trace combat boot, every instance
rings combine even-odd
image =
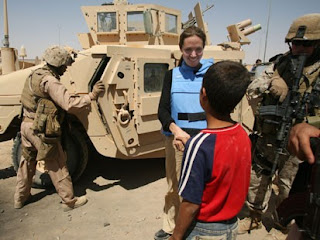
[[[250,217],[247,217],[239,221],[238,226],[238,234],[244,234],[249,232],[252,230],[256,230],[261,228],[262,226],[261,215],[257,213],[252,213],[251,212]]]
[[[31,201],[32,196],[31,194],[25,199],[27,200],[21,200],[21,198],[17,199],[14,199],[14,208],[16,209],[20,209],[26,204],[30,203]]]
[[[77,197],[77,199],[73,205],[71,205],[63,204],[63,210],[66,212],[74,209],[84,205],[86,204],[88,200],[87,200],[86,196],[80,196],[82,197]]]
[[[20,201],[14,201],[14,208],[17,209],[21,209],[24,205],[25,204]]]
[[[288,234],[285,233],[281,231],[274,228],[272,228],[270,232],[262,239],[265,240],[286,240],[286,239],[288,235]]]

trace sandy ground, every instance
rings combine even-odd
[[[33,201],[19,210],[13,209],[13,196],[15,187],[16,175],[11,163],[11,155],[12,141],[0,142],[0,240],[40,240],[90,239],[99,240],[106,239],[110,240],[143,239],[152,240],[155,232],[161,228],[162,222],[161,218],[166,188],[164,165],[164,159],[132,160],[120,160],[104,158],[96,154],[91,154],[88,166],[80,180],[73,185],[77,196],[86,194],[89,201],[85,206],[69,212],[63,212],[61,206],[59,197],[54,190],[32,189]],[[252,240],[263,239],[267,232],[264,227],[260,230],[254,231],[250,234],[239,235],[237,239],[242,240]]]

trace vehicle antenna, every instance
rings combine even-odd
[[[3,2],[4,18],[4,38],[3,43],[4,47],[9,47],[9,33],[8,22],[7,5],[7,0],[4,0]]]
[[[265,62],[265,60],[267,45],[268,34],[269,26],[270,15],[271,9],[271,4],[272,0],[269,0],[269,9],[268,13],[267,26],[266,35],[265,44],[264,53],[263,62]]]

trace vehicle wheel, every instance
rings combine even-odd
[[[63,147],[67,154],[67,166],[71,177],[73,182],[77,181],[85,170],[88,160],[88,148],[85,139],[84,135],[80,131],[75,128],[71,128],[66,135],[64,133],[63,143]],[[35,175],[33,181],[33,187],[38,188],[42,188],[51,187],[52,183],[50,178],[48,174],[44,170],[42,165],[38,161]],[[12,151],[12,158],[14,168],[17,172],[21,158],[21,136],[19,132],[14,140]]]
[[[63,146],[65,152],[66,150],[67,156],[67,166],[71,177],[74,183],[75,182],[81,177],[81,176],[86,168],[88,160],[88,146],[84,134],[80,132],[77,128],[73,127],[72,126],[68,133],[64,135]]]

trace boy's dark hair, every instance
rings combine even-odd
[[[237,62],[229,61],[222,61],[214,64],[210,67],[204,76],[203,81],[203,87],[205,88],[209,103],[213,111],[220,116],[225,116],[230,114],[243,97],[250,82],[250,75],[247,69],[241,64]]]

